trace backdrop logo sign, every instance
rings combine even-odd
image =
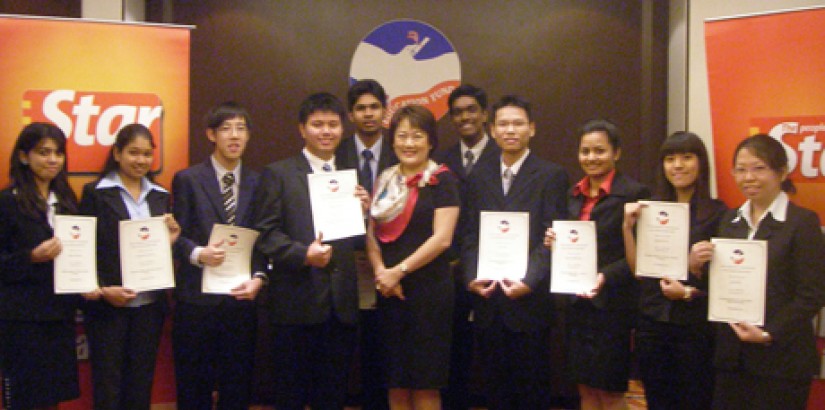
[[[151,171],[159,170],[163,147],[161,143],[161,121],[163,110],[159,97],[155,94],[145,93],[127,93],[80,91],[61,89],[59,90],[27,90],[23,97],[23,122],[51,122],[58,126],[68,138],[67,151],[69,161],[67,170],[71,173],[96,173],[102,168],[111,145],[114,143],[117,132],[125,126],[134,123],[139,123],[146,126],[151,130],[157,149]]]
[[[423,22],[412,20],[395,20],[381,25],[370,32],[358,45],[353,56],[350,72],[350,83],[363,79],[374,79],[383,86],[388,96],[388,109],[383,123],[386,127],[394,112],[405,105],[418,104],[427,107],[438,119],[448,112],[447,101],[450,92],[460,84],[460,63],[458,55],[449,40],[437,29]]]
[[[825,116],[801,116],[799,117],[785,117],[759,118],[753,119],[750,134],[765,133],[777,140],[782,144],[788,157],[788,166],[792,180],[800,182],[825,182],[825,157],[822,153],[825,140]]]

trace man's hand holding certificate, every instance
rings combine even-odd
[[[480,226],[477,280],[485,280],[500,281],[506,279],[514,281],[521,281],[525,276],[527,271],[529,255],[529,212],[496,212],[482,211],[480,215]]]
[[[316,237],[322,232],[325,240],[329,241],[354,236],[365,234],[364,216],[361,201],[355,194],[357,185],[357,174],[355,170],[350,169],[334,172],[326,172],[307,174],[313,222]]]

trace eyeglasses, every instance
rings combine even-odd
[[[732,174],[737,177],[742,177],[749,173],[753,176],[761,176],[765,175],[771,171],[770,167],[763,165],[757,165],[759,166],[747,167],[737,167],[732,170]]]
[[[233,132],[239,134],[244,134],[248,132],[248,127],[245,125],[239,125],[234,127],[232,126],[221,126],[217,128],[217,132],[223,134],[232,134]]]

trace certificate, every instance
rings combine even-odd
[[[597,281],[598,268],[597,263],[597,245],[596,226],[594,221],[553,221],[553,228],[556,234],[556,239],[553,247],[550,292],[555,293],[578,294],[588,292],[595,288]]]
[[[689,232],[689,204],[673,202],[639,201],[640,204],[647,205],[641,207],[636,229],[637,235],[636,276],[687,280],[688,272]]]
[[[83,293],[90,292],[98,288],[96,261],[96,217],[56,215],[54,225],[55,236],[60,240],[63,249],[54,261],[54,294]]]
[[[168,229],[164,221],[164,216],[140,220],[126,220],[120,221],[119,230],[122,282],[123,286],[138,292],[175,287],[170,241]]]
[[[713,238],[710,240],[715,246],[709,272],[709,304],[708,321],[733,323],[744,322],[758,326],[764,325],[766,293],[767,267],[767,242],[763,240],[741,240]]]
[[[478,280],[500,280],[504,279],[521,280],[526,276],[529,256],[529,212],[501,212],[481,211],[480,216],[480,230],[477,275]]]
[[[308,182],[315,236],[322,232],[324,242],[354,236],[365,235],[364,216],[359,198],[354,195],[357,184],[357,175],[355,169],[343,170],[344,171],[315,173],[308,174]]]
[[[229,294],[230,291],[251,278],[251,262],[253,247],[260,232],[250,229],[236,226],[220,224],[214,224],[209,239],[209,244],[221,243],[221,247],[225,252],[225,258],[222,264],[218,266],[205,266],[203,272],[202,289],[203,293],[224,294]]]

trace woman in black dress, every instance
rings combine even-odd
[[[817,213],[791,203],[788,194],[796,191],[788,176],[790,172],[787,155],[781,143],[764,133],[744,139],[735,149],[733,171],[735,182],[747,200],[742,206],[724,214],[717,237],[744,239],[767,240],[768,249],[765,318],[763,327],[747,323],[718,324],[714,362],[717,371],[713,402],[713,409],[765,409],[802,410],[806,408],[812,377],[818,370],[819,364],[812,320],[825,302],[825,245]],[[701,274],[707,262],[713,257],[729,257],[714,254],[713,244],[706,241],[695,244],[691,251],[691,272]]]
[[[72,214],[77,212],[77,199],[68,184],[66,172],[66,138],[58,127],[45,123],[33,123],[26,126],[19,135],[10,159],[10,186],[0,192],[0,371],[2,375],[3,403],[6,409],[56,408],[59,402],[70,400],[79,396],[75,341],[74,317],[79,300],[77,296],[54,294],[53,261],[63,249],[60,240],[54,236],[53,227],[55,214]]]
[[[641,377],[644,387],[648,408],[652,410],[709,410],[713,393],[713,328],[707,320],[707,275],[689,274],[686,281],[668,278],[640,278],[640,316],[634,339]],[[727,208],[722,201],[711,198],[708,154],[702,141],[695,133],[677,132],[667,138],[660,148],[656,200],[688,203],[690,207],[690,244],[708,240],[717,230],[722,217]],[[642,205],[628,202],[625,206],[625,216],[623,228],[627,260],[631,270],[635,270],[636,243],[633,231]]]
[[[447,385],[453,302],[453,283],[445,251],[450,246],[459,211],[457,180],[443,165],[438,165],[428,158],[437,145],[436,122],[432,114],[424,107],[412,105],[399,109],[392,118],[390,128],[391,142],[400,163],[384,171],[379,178],[373,203],[367,245],[368,254],[376,276],[376,288],[383,296],[379,306],[387,351],[387,371],[390,408],[395,409],[441,409],[439,389]]]
[[[567,365],[572,381],[578,385],[582,410],[601,409],[626,409],[624,393],[627,389],[630,367],[630,351],[631,331],[635,323],[638,303],[638,285],[626,262],[622,231],[625,204],[649,197],[649,189],[616,170],[616,163],[621,155],[619,132],[615,125],[605,120],[591,120],[583,125],[579,132],[578,160],[586,176],[574,186],[568,199],[568,213],[581,221],[596,221],[598,249],[598,284],[593,290],[577,296],[566,311],[567,351]],[[545,245],[550,246],[556,238],[552,228],[547,231]]]

